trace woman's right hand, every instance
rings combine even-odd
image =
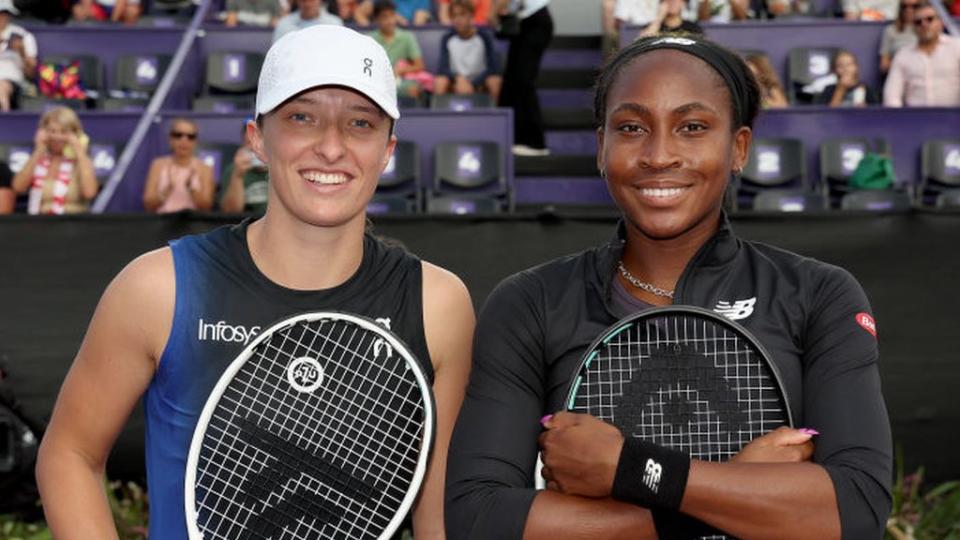
[[[743,463],[796,463],[810,461],[814,452],[813,435],[808,431],[783,426],[753,440],[729,461]]]
[[[41,127],[36,131],[34,139],[34,153],[47,153],[47,143],[48,137],[47,133],[45,129]]]
[[[234,172],[242,175],[251,167],[252,161],[252,151],[247,148],[243,147],[236,151],[234,158]]]

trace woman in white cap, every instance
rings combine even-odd
[[[383,49],[371,39],[343,27],[317,26],[288,34],[270,48],[261,72],[257,98],[257,118],[247,126],[255,154],[270,168],[269,201],[263,218],[180,239],[136,259],[116,277],[104,293],[57,403],[39,454],[37,474],[47,518],[56,538],[116,538],[101,481],[109,449],[139,397],[144,396],[151,538],[185,538],[184,471],[190,440],[205,400],[224,369],[247,342],[223,339],[224,332],[203,332],[205,320],[231,327],[230,336],[250,336],[269,323],[300,311],[330,309],[358,313],[386,324],[408,344],[432,380],[437,409],[437,429],[431,464],[412,518],[417,538],[443,538],[443,489],[446,449],[469,369],[474,316],[468,292],[457,276],[365,234],[366,206],[395,147],[394,124],[399,117],[392,68]]]

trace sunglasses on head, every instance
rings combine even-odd
[[[936,16],[927,16],[925,17],[920,17],[913,20],[914,25],[918,25],[927,24],[931,23],[936,20]]]
[[[900,9],[902,10],[915,9],[918,5],[918,3],[903,3],[900,5]]]
[[[197,137],[197,133],[174,131],[170,132],[170,137],[176,139],[182,138],[186,138],[190,140],[195,140]]]

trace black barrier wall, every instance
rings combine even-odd
[[[960,400],[955,389],[960,382],[960,348],[957,344],[956,310],[960,304],[960,289],[955,282],[960,273],[960,214],[915,213],[885,216],[735,216],[734,228],[742,237],[769,243],[849,269],[861,282],[871,299],[879,330],[884,391],[892,421],[895,443],[902,445],[908,471],[924,464],[930,480],[960,478],[960,461],[955,450],[960,446]],[[145,251],[161,247],[170,239],[234,222],[236,218],[172,216],[33,218],[18,215],[0,219],[0,361],[8,366],[15,392],[36,416],[47,417],[103,288],[128,261]],[[411,251],[462,276],[478,307],[497,281],[520,269],[609,240],[616,223],[610,219],[543,219],[510,217],[503,219],[380,219],[373,228],[377,233],[402,241]],[[118,442],[110,463],[110,475],[139,479],[143,474],[142,420],[138,410]]]

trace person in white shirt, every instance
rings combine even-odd
[[[955,107],[960,106],[960,39],[943,35],[943,25],[935,9],[929,3],[921,2],[915,11],[912,22],[918,41],[916,45],[901,49],[894,58],[884,88],[883,104],[889,107]]]
[[[272,39],[274,43],[284,35],[292,31],[309,27],[318,24],[344,25],[342,19],[328,12],[326,8],[320,0],[299,0],[298,5],[299,9],[282,18],[275,27]]]
[[[12,18],[20,13],[10,0],[0,0],[0,112],[6,112],[13,108],[20,93],[20,89],[35,73],[37,65],[37,45],[35,37],[23,27],[12,23]]]

